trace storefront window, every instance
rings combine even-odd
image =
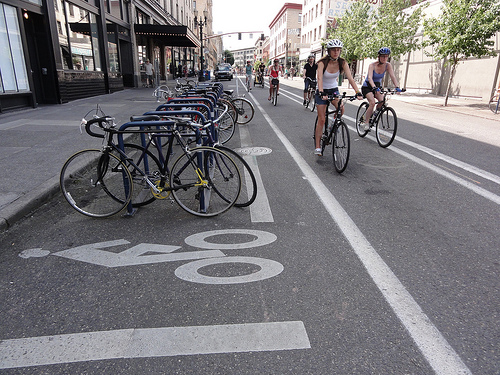
[[[63,7],[59,0],[54,0],[56,4],[56,16],[58,27],[60,50],[64,69],[95,71],[101,71],[101,63],[98,39],[97,16],[66,1]]]
[[[0,56],[0,92],[16,92],[29,90],[29,85],[19,25],[17,15],[16,8],[6,5],[0,3],[0,45],[8,47],[2,49]]]

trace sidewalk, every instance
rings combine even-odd
[[[46,202],[59,191],[59,172],[66,159],[74,153],[82,149],[99,147],[102,140],[80,133],[79,123],[83,116],[99,104],[105,114],[115,117],[118,124],[128,121],[129,117],[155,109],[158,104],[151,88],[133,88],[107,95],[82,99],[61,105],[51,105],[0,114],[0,159],[2,163],[0,186],[0,232],[7,229],[17,221]],[[451,127],[474,125],[482,138],[490,140],[496,138],[500,148],[500,116],[495,115],[477,101],[451,98],[449,107],[443,108],[444,98],[406,93],[405,95],[393,95],[394,99],[412,107],[411,111],[401,111],[424,117],[438,126],[442,123],[449,122]],[[282,85],[303,89],[303,79],[295,78],[294,80],[281,79]],[[426,112],[431,108],[447,116],[430,115]]]

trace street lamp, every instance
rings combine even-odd
[[[198,79],[200,82],[205,80],[204,71],[204,67],[203,46],[203,26],[207,26],[207,17],[208,13],[206,9],[203,12],[203,20],[201,16],[198,20],[198,12],[196,9],[194,12],[195,16],[194,19],[195,27],[199,25],[200,31],[201,50],[200,53],[200,66],[201,64],[199,75],[199,79]]]

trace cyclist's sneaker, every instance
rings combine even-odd
[[[363,123],[362,125],[362,129],[365,131],[369,131],[370,129],[370,124],[368,123]]]
[[[306,100],[304,98],[303,105],[306,105]]]
[[[316,148],[314,154],[320,156],[322,156],[322,152],[321,148]]]

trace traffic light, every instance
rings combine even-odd
[[[264,34],[261,34],[260,39],[262,41],[266,40],[265,39]]]
[[[242,38],[242,33],[238,33],[238,40],[241,40]]]

